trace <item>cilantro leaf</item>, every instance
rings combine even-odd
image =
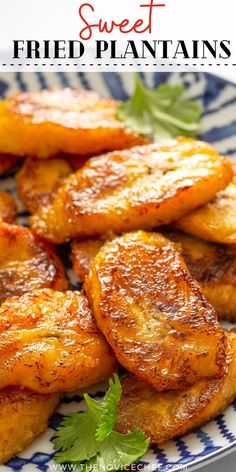
[[[117,418],[118,404],[120,400],[122,391],[120,382],[118,376],[114,375],[114,380],[110,379],[109,384],[109,388],[102,400],[98,401],[92,398],[87,394],[84,395],[87,411],[73,414],[65,418],[56,432],[53,440],[54,444],[54,449],[58,451],[55,457],[56,462],[63,463],[73,463],[79,465],[80,470],[93,471],[119,470],[137,460],[146,452],[149,444],[149,439],[145,439],[144,433],[138,430],[125,435],[113,431]]]
[[[195,101],[184,97],[184,87],[180,85],[163,84],[152,90],[145,87],[137,74],[136,79],[134,95],[127,101],[122,103],[118,110],[118,117],[122,120],[132,129],[139,134],[151,136],[155,140],[159,140],[182,135],[195,137],[200,129],[199,123],[201,114],[201,109],[198,103]]]
[[[84,399],[87,407],[95,422],[96,426],[99,422],[100,424],[101,417],[104,411],[104,407],[103,400],[101,401],[97,401],[91,397],[87,394],[84,394]]]
[[[100,451],[94,458],[91,464],[91,471],[105,472],[108,471],[115,471],[120,470],[141,458],[145,453],[149,445],[149,439],[145,439],[144,433],[139,430],[135,430],[128,434],[123,434],[113,431],[110,436],[101,443]]]
[[[106,437],[110,435],[114,427],[116,421],[118,404],[120,400],[122,391],[120,382],[118,377],[115,373],[114,378],[114,382],[111,378],[109,381],[109,388],[104,398],[103,402],[103,412],[100,419],[100,423],[96,431],[96,439],[100,441],[104,440]]]
[[[55,450],[62,450],[55,457],[55,461],[60,463],[67,462],[81,462],[89,459],[96,455],[99,450],[99,446],[95,436],[95,433],[97,428],[97,424],[89,410],[88,412],[77,413],[65,418],[62,422],[60,427],[57,430],[53,441]]]

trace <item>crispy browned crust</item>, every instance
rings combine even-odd
[[[40,393],[46,393],[72,391],[105,380],[111,376],[116,367],[116,361],[110,348],[106,341],[95,325],[86,297],[79,292],[59,292],[49,289],[43,289],[6,300],[0,307],[0,389],[10,385],[28,389]]]
[[[52,288],[56,290],[66,290],[68,287],[68,282],[65,276],[64,270],[61,262],[52,246],[40,238],[34,235],[31,230],[23,227],[1,223],[0,228],[0,302],[9,296],[20,295],[31,290],[43,288]]]
[[[228,373],[220,379],[204,380],[196,383],[187,389],[182,391],[172,391],[159,393],[147,384],[131,375],[126,376],[122,381],[122,396],[119,406],[118,417],[116,428],[120,433],[127,433],[137,428],[142,430],[148,438],[149,436],[152,442],[160,444],[165,441],[184,434],[200,426],[215,417],[220,413],[232,402],[236,395],[236,356],[234,351],[232,363],[230,363]],[[235,349],[236,345],[235,338],[231,340]]]
[[[142,146],[119,152],[111,153],[91,159],[83,168],[67,178],[58,190],[51,205],[39,212],[32,218],[33,228],[37,233],[54,242],[60,243],[72,239],[83,239],[104,234],[110,230],[116,233],[126,232],[135,229],[148,229],[173,221],[212,199],[217,191],[226,187],[232,176],[231,163],[222,157],[205,143],[185,138],[180,138],[163,144],[155,144],[147,146]]]
[[[215,309],[222,319],[236,320],[236,246],[211,243],[184,234],[179,232],[169,232],[165,235],[170,239],[178,243],[183,257],[192,276],[198,281],[205,296],[208,301]],[[77,250],[77,257],[79,256]],[[79,264],[77,259],[77,265]]]
[[[47,427],[48,420],[54,411],[60,399],[60,394],[39,395],[26,390],[21,390],[9,387],[2,390],[0,394],[0,464],[4,463],[20,452],[32,442],[36,436],[45,431]]]
[[[21,156],[29,155],[46,158],[54,156],[61,152],[80,155],[90,155],[117,149],[122,149],[147,142],[147,140],[128,129],[117,117],[118,101],[106,98],[100,98],[95,92],[65,88],[66,89],[47,90],[31,93],[20,93],[1,102],[0,107],[0,152]]]
[[[13,196],[10,194],[0,189],[0,220],[1,220],[7,223],[14,223],[16,219],[17,211],[17,207],[16,202]]]
[[[234,165],[234,177],[233,182],[228,185],[226,189],[217,194],[213,201],[182,218],[176,223],[176,228],[205,240],[219,243],[232,244],[236,244],[236,210],[235,212],[236,204],[236,165]]]
[[[72,168],[66,160],[58,157],[46,160],[29,157],[25,161],[17,175],[17,191],[26,208],[32,213],[36,212],[41,208],[50,203],[53,198],[53,195],[55,191],[65,177],[72,173]]]
[[[140,231],[122,236],[102,246],[95,258],[84,286],[90,300],[97,323],[113,349],[119,362],[132,373],[151,384],[158,390],[178,389],[204,378],[218,377],[224,374],[227,349],[227,340],[217,320],[216,313],[203,296],[198,285],[191,276],[175,245],[158,233],[148,233]]]
[[[13,169],[14,169],[15,166],[20,159],[20,157],[12,155],[6,154],[0,154],[0,176],[4,175]]]

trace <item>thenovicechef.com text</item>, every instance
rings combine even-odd
[[[67,464],[59,464],[53,463],[48,465],[48,471],[53,472],[76,472],[90,470],[90,467],[85,465]],[[147,472],[159,472],[155,465],[149,464],[145,465],[142,463],[138,464],[132,464],[128,466],[121,469],[128,472],[136,472],[140,471]],[[167,464],[161,467],[161,472],[168,472],[187,471],[188,469],[187,465],[175,464]],[[114,464],[111,464],[109,469],[109,465],[106,465],[106,468],[104,468],[104,472],[111,472],[116,470]],[[98,466],[94,465],[92,470],[94,471],[98,470]],[[99,471],[101,471],[101,466],[99,466]]]

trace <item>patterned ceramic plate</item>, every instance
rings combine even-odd
[[[215,144],[218,150],[236,160],[236,86],[209,74],[197,73],[164,73],[160,74],[143,74],[143,80],[152,87],[162,82],[167,81],[171,83],[180,82],[184,83],[187,95],[196,99],[202,104],[203,109],[202,130],[202,138]],[[160,448],[155,446],[146,455],[140,463],[134,466],[131,470],[149,470],[163,472],[188,469],[193,470],[233,450],[236,446],[236,401],[220,416],[194,432],[176,440],[168,442]],[[110,73],[102,74],[92,73],[88,74],[80,73],[51,73],[47,74],[37,73],[5,73],[0,76],[0,94],[2,98],[18,90],[27,91],[33,91],[47,87],[61,87],[66,86],[87,88],[95,90],[105,96],[111,95],[117,99],[125,99],[132,91],[133,83],[131,74],[122,74]],[[83,409],[84,405],[80,394],[64,397],[58,412],[50,420],[48,431],[37,439],[17,457],[0,467],[1,471],[15,471],[30,472],[35,470],[46,471],[60,470],[58,465],[53,462],[53,449],[51,439],[54,431],[59,424],[63,415]],[[14,180],[10,175],[1,180],[1,187],[15,194],[15,185]],[[79,289],[79,283],[67,259],[66,263],[69,277],[74,287]],[[19,223],[27,225],[27,214],[19,201]],[[94,396],[100,396],[104,390],[100,386],[91,390]]]

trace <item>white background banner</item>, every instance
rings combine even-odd
[[[0,71],[19,70],[82,70],[86,71],[133,70],[206,70],[212,72],[221,72],[227,68],[236,68],[235,1],[229,0],[115,0],[0,0]]]

